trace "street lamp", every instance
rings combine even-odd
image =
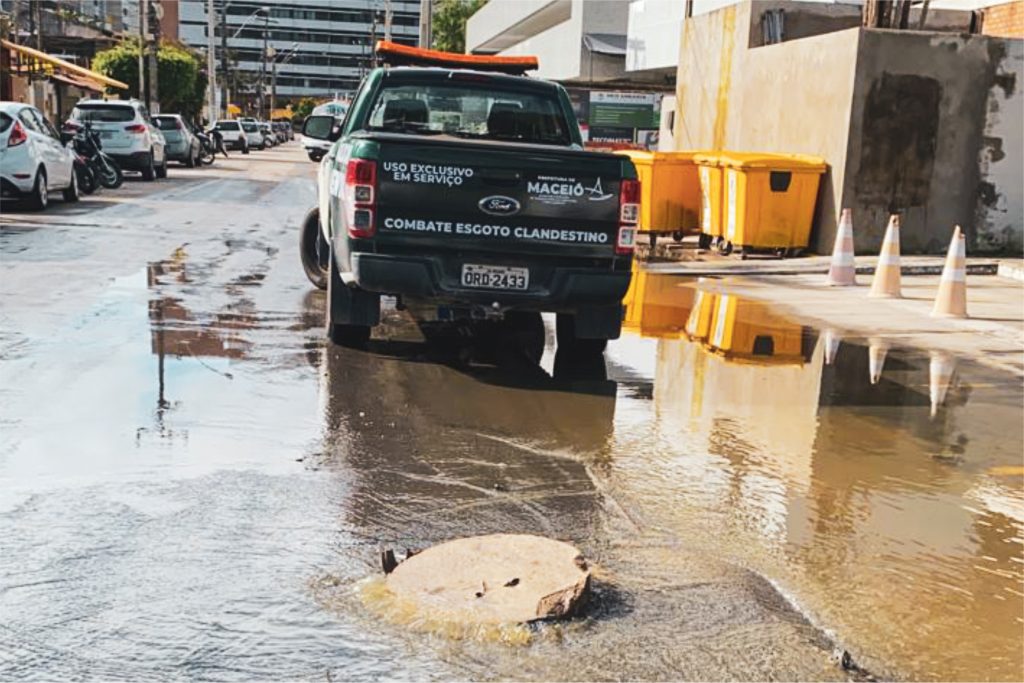
[[[222,88],[223,105],[225,118],[229,117],[228,108],[229,101],[228,84],[228,41],[227,8],[231,4],[228,0],[224,0],[221,5],[221,41],[223,77]],[[244,28],[258,15],[262,15],[268,20],[271,9],[269,6],[262,6],[251,13],[231,36],[231,40],[237,37]],[[266,22],[264,35],[266,39]]]
[[[299,46],[299,42],[293,42],[291,49],[285,55],[282,59],[278,60],[276,53],[273,47],[269,48],[269,56],[271,60],[272,75],[271,80],[271,92],[270,109],[268,119],[272,119],[274,110],[276,109],[276,68],[278,63],[283,64],[295,56]]]

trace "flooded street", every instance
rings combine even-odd
[[[600,360],[561,357],[554,344],[554,319],[545,316],[546,349],[539,367],[490,347],[485,330],[430,330],[391,304],[366,351],[332,347],[323,338],[324,294],[308,285],[298,261],[298,225],[314,201],[313,166],[291,145],[196,172],[172,168],[171,178],[127,203],[87,201],[44,214],[4,213],[0,235],[0,679],[382,679],[674,680],[1023,679],[1024,675],[1024,436],[1022,379],[964,358],[903,346],[898,338],[853,338],[782,317],[768,305],[728,295],[729,282],[651,275],[636,280],[627,301],[626,330]],[[381,548],[420,549],[451,538],[497,532],[535,533],[572,542],[595,563],[595,598],[584,619],[530,630],[526,644],[492,633],[453,633],[385,618],[372,590]]]

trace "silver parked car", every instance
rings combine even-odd
[[[79,199],[77,179],[74,169],[75,153],[63,144],[57,131],[38,109],[27,104],[15,102],[0,102],[0,197],[7,199],[26,199],[30,208],[38,210],[45,209],[49,202],[49,192],[57,190],[61,191],[65,201],[73,202]]]
[[[89,123],[92,128],[99,133],[103,150],[126,170],[133,170],[141,172],[144,180],[150,181],[158,177],[166,177],[167,169],[166,141],[160,130],[154,125],[146,107],[137,100],[102,100],[88,99],[79,101],[74,108],[66,128]]]
[[[166,141],[166,155],[169,160],[178,161],[191,168],[196,166],[199,158],[201,146],[199,141],[181,116],[177,114],[161,114],[153,116],[153,120],[157,128],[159,128]]]

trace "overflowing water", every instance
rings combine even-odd
[[[62,317],[58,335],[5,335],[0,347],[0,678],[136,679],[435,678],[606,679],[846,679],[863,673],[840,667],[843,648],[868,672],[886,677],[1020,680],[1024,675],[1020,638],[1024,624],[1024,486],[1021,379],[946,353],[901,347],[898,339],[859,339],[778,316],[770,306],[730,296],[722,282],[644,275],[629,295],[625,333],[600,360],[560,357],[547,319],[546,354],[539,365],[482,353],[471,330],[429,342],[408,314],[392,309],[366,351],[325,346],[320,328],[324,300],[277,261],[284,236],[181,246],[130,275],[113,278],[90,307]],[[412,629],[378,611],[380,549],[418,549],[453,537],[492,532],[528,532],[571,541],[596,563],[595,599],[586,618],[562,624],[479,633]]]

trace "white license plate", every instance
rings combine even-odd
[[[463,264],[461,283],[466,287],[494,289],[524,290],[528,289],[529,273],[528,268],[471,264]]]

